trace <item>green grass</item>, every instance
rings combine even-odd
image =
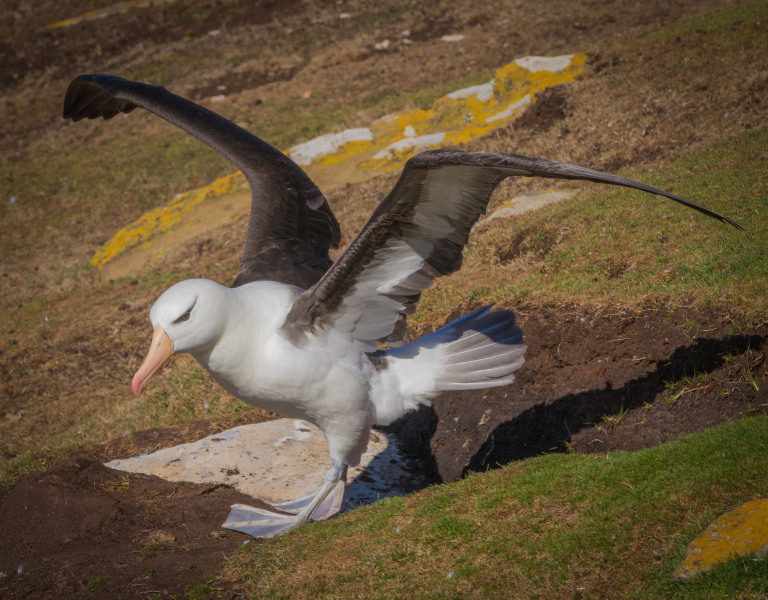
[[[675,41],[678,36],[692,35],[704,33],[725,34],[722,38],[726,41],[731,49],[738,49],[744,42],[744,35],[740,28],[744,23],[751,25],[756,35],[760,35],[762,21],[768,13],[768,4],[763,0],[745,2],[683,23],[677,26],[667,28],[644,37],[642,41]],[[711,48],[707,48],[707,52],[711,54]]]
[[[204,583],[187,585],[185,589],[185,599],[190,600],[202,600],[209,597],[214,591],[210,584],[213,578],[209,577],[203,582]]]
[[[169,365],[148,390],[137,399],[132,397],[129,393],[113,394],[98,412],[90,411],[70,426],[44,440],[26,444],[22,452],[10,459],[0,460],[0,480],[13,479],[28,472],[45,468],[45,464],[39,458],[42,453],[49,458],[64,458],[79,448],[103,444],[110,440],[116,440],[147,429],[170,427],[200,420],[231,422],[236,420],[251,409],[248,405],[231,397],[211,379],[202,368],[191,360],[183,360],[183,365]],[[128,393],[130,382],[127,378],[123,387]],[[23,408],[32,406],[28,401]]]
[[[236,555],[234,569],[246,575],[254,598],[286,598],[303,596],[387,598],[530,597],[570,597],[583,587],[582,597],[694,598],[715,597],[718,590],[764,593],[768,587],[768,560],[738,559],[725,564],[700,581],[684,585],[670,579],[689,542],[718,514],[744,501],[768,494],[768,417],[755,417],[685,437],[667,445],[633,453],[612,453],[604,456],[552,455],[531,459],[447,485],[430,488],[410,497],[385,500],[324,523],[311,524],[283,538],[250,545]],[[611,573],[609,582],[600,573]]]
[[[500,275],[489,279],[503,282],[473,289],[478,302],[507,301],[511,298],[545,298],[591,305],[630,303],[650,297],[680,303],[731,307],[734,313],[761,320],[768,308],[768,197],[765,192],[765,149],[768,144],[768,129],[747,132],[661,166],[650,174],[631,169],[620,174],[671,191],[729,217],[746,228],[740,231],[666,199],[621,188],[586,188],[578,200],[561,203],[510,220],[498,220],[485,237],[472,240],[466,251],[466,265],[482,261]],[[545,256],[536,258],[532,269],[523,261],[513,261],[505,266],[495,264],[495,257],[519,232],[529,232],[537,247],[536,236],[551,240]],[[450,311],[458,298],[467,296],[458,278],[425,293],[424,302],[431,310]],[[562,230],[568,232],[559,243],[551,243]]]
[[[768,560],[734,559],[688,585],[676,583],[669,578],[688,544],[716,514],[745,500],[768,494],[768,419],[755,417],[634,454],[544,456],[399,499],[387,500],[324,523],[316,523],[281,539],[252,544],[237,556],[231,568],[238,579],[247,578],[254,598],[317,596],[388,598],[563,597],[711,598],[768,594]],[[534,269],[515,278],[488,276],[493,283],[478,287],[455,280],[425,293],[416,324],[431,307],[445,315],[465,300],[510,302],[517,298],[549,298],[581,303],[623,303],[648,298],[733,308],[748,321],[765,319],[768,297],[766,162],[768,131],[757,129],[647,170],[626,171],[621,174],[656,185],[724,213],[746,227],[742,233],[666,201],[626,190],[590,188],[579,200],[498,224],[490,242],[471,241],[466,262],[488,260],[492,267],[495,245],[512,231],[530,230],[534,245],[551,247]],[[166,204],[176,193],[206,184],[233,169],[230,164],[192,138],[171,128],[134,126],[139,114],[92,127],[43,162],[36,158],[39,147],[18,151],[12,167],[2,167],[4,198],[19,193],[19,204],[0,204],[0,214],[27,236],[7,236],[0,244],[3,254],[23,253],[24,242],[41,229],[75,229],[99,246],[113,231],[90,232],[89,221],[120,226],[150,207]],[[225,396],[196,365],[171,366],[138,401],[110,388],[101,410],[82,415],[63,431],[33,443],[9,464],[11,477],[46,467],[42,456],[65,456],[78,446],[101,444],[137,430],[205,419],[233,420],[247,408]],[[264,103],[245,125],[282,149],[330,130],[364,124],[386,113],[411,106],[425,108],[445,93],[489,80],[492,73],[478,73],[456,81],[413,92],[377,91],[342,107],[333,99]],[[670,45],[669,62],[663,65],[670,78],[690,77],[714,53],[736,61],[746,36],[764,36],[766,2],[751,2],[657,34],[660,41]],[[163,72],[194,72],[209,59],[200,50],[136,65],[130,78],[163,80]],[[123,282],[99,283],[83,256],[53,275],[90,284],[94,297]],[[8,314],[17,335],[38,328],[50,295]],[[165,266],[136,278],[141,291],[184,278],[191,273]],[[366,26],[364,16],[322,33],[307,47],[316,48]],[[686,65],[679,50],[673,51],[676,35],[686,44],[701,30],[709,32],[706,49],[686,49]],[[213,592],[209,581],[187,587],[186,597],[207,597]],[[672,383],[673,395],[699,384],[694,378]],[[160,545],[143,547],[139,553],[172,551]],[[108,575],[86,583],[95,593]],[[56,301],[81,300],[79,295],[64,292]],[[126,349],[143,348],[133,335]],[[232,118],[253,110],[235,106]],[[747,369],[745,380],[762,385]],[[762,18],[763,30],[749,28]],[[555,245],[564,227],[569,233]],[[207,275],[216,267],[201,265]]]
[[[93,579],[87,582],[86,586],[89,591],[93,594],[98,593],[100,585],[107,582],[112,578],[108,575],[104,574],[96,577]]]

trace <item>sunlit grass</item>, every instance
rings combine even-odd
[[[634,453],[612,453],[604,456],[552,455],[528,460],[446,485],[430,488],[409,497],[385,500],[322,524],[311,524],[284,538],[248,547],[238,555],[232,569],[247,576],[253,598],[287,598],[313,594],[324,597],[436,598],[470,596],[563,598],[581,590],[581,597],[705,597],[706,590],[724,589],[765,592],[768,561],[737,560],[710,575],[706,582],[688,585],[672,582],[671,575],[692,538],[717,514],[739,503],[768,493],[768,472],[765,468],[765,453],[768,449],[768,419],[757,417],[692,435],[667,445]]]
[[[764,181],[766,174],[764,150],[768,142],[768,130],[756,130],[730,139],[661,166],[652,173],[626,170],[622,175],[666,189],[727,216],[746,228],[739,230],[660,197],[621,188],[584,186],[578,198],[506,220],[498,220],[473,237],[465,251],[464,269],[452,277],[441,280],[423,296],[416,322],[443,319],[460,301],[515,303],[520,300],[558,304],[570,302],[593,306],[623,306],[650,301],[728,307],[734,314],[757,320],[763,319],[768,308],[768,202]],[[506,263],[499,259],[522,234],[531,248],[542,247],[542,252],[527,251]]]

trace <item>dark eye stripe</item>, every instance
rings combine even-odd
[[[173,322],[176,323],[185,322],[189,320],[191,316],[191,312],[196,304],[196,300],[191,307]]]
[[[195,297],[192,303],[186,311],[179,317],[173,321],[174,324],[182,322],[185,322],[189,320],[191,316],[191,312],[194,308],[199,298]]]

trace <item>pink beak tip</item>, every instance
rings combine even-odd
[[[138,398],[144,386],[142,384],[142,379],[141,374],[137,373],[133,376],[131,387],[133,395]]]

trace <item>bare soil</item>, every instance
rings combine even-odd
[[[422,464],[427,483],[455,480],[470,471],[481,471],[544,453],[629,451],[664,443],[688,433],[754,414],[764,414],[768,405],[762,349],[768,337],[768,325],[739,332],[727,318],[688,307],[672,311],[659,308],[603,314],[571,306],[547,309],[521,307],[517,311],[529,345],[526,364],[515,385],[474,393],[445,393],[432,406],[405,417],[387,429],[397,436],[407,457]],[[87,597],[126,598],[181,595],[191,584],[215,592],[214,597],[237,597],[242,583],[215,579],[222,565],[240,544],[260,542],[220,527],[232,503],[259,504],[253,499],[228,488],[166,482],[154,477],[117,472],[103,466],[102,461],[184,441],[210,433],[211,428],[201,422],[184,428],[141,432],[103,448],[89,448],[43,472],[28,475],[0,496],[0,526],[7,542],[0,546],[0,563],[5,574],[0,583],[6,597]],[[753,372],[763,387],[758,393],[744,373]],[[681,382],[672,390],[665,382]]]
[[[652,85],[640,77],[628,78],[617,64],[641,74],[644,63],[663,60],[664,48],[646,58],[615,42],[605,53],[606,40],[629,39],[731,4],[727,1],[681,2],[652,1],[496,3],[309,2],[184,1],[135,9],[57,30],[45,25],[93,8],[77,0],[29,3],[18,1],[3,4],[0,74],[5,93],[0,126],[11,181],[16,165],[56,155],[72,136],[59,119],[58,109],[67,81],[81,72],[137,70],[152,57],[171,57],[161,83],[196,99],[227,93],[230,116],[244,119],[261,102],[307,96],[347,98],[412,90],[500,66],[524,54],[590,51],[590,77],[572,87],[551,90],[515,125],[475,144],[584,163],[606,170],[658,160],[753,126],[765,111],[766,76],[757,74],[721,85],[717,78],[733,67],[714,61],[683,90],[678,81]],[[390,427],[410,457],[422,462],[431,482],[447,481],[542,453],[630,451],[663,443],[716,424],[767,411],[765,347],[768,325],[750,325],[723,309],[645,304],[623,309],[510,302],[527,336],[527,360],[514,386],[475,393],[449,393]],[[219,529],[232,502],[255,502],[228,488],[168,483],[155,478],[109,471],[101,461],[201,437],[235,423],[199,421],[188,425],[141,432],[103,444],[83,447],[61,462],[39,455],[47,470],[27,474],[0,492],[0,595],[4,598],[58,598],[239,597],[243,585],[220,577],[222,565],[247,536]],[[30,440],[39,428],[55,432],[83,410],[95,410],[127,380],[146,330],[146,313],[159,288],[137,291],[130,281],[120,281],[93,299],[98,318],[47,334],[3,324],[3,407]],[[51,229],[45,257],[28,248],[31,234],[22,218],[43,219],[44,208],[32,206],[26,217],[4,212],[4,311],[14,315],[41,294],[52,295],[49,312],[62,308],[54,293],[73,290],[83,302],[97,285],[86,277],[53,277],[63,268],[90,256],[96,245],[142,211],[139,202],[126,202],[88,214],[90,207],[70,198],[67,210],[81,215]],[[179,249],[188,261],[237,264],[238,244],[216,245],[222,238],[236,236],[233,226]],[[361,197],[368,203],[391,183],[391,177],[343,189],[339,212],[348,240],[363,218],[346,198]],[[499,251],[500,262],[540,252],[522,232]],[[706,46],[706,32],[694,32],[676,43],[690,45],[692,56]],[[96,337],[111,339],[117,349],[98,352],[91,345]],[[462,45],[448,45],[439,38],[448,33],[466,34]],[[4,458],[22,452],[17,446],[0,440]],[[31,392],[42,398],[42,409],[24,405]],[[377,52],[372,45],[386,38],[394,41],[386,52]],[[54,198],[64,182],[40,189]],[[469,304],[457,308],[451,319],[476,307]],[[242,418],[256,420],[271,417],[253,411]],[[21,362],[37,376],[18,375]],[[620,278],[626,268],[617,264],[612,273]],[[729,106],[733,114],[726,122],[720,118]]]

